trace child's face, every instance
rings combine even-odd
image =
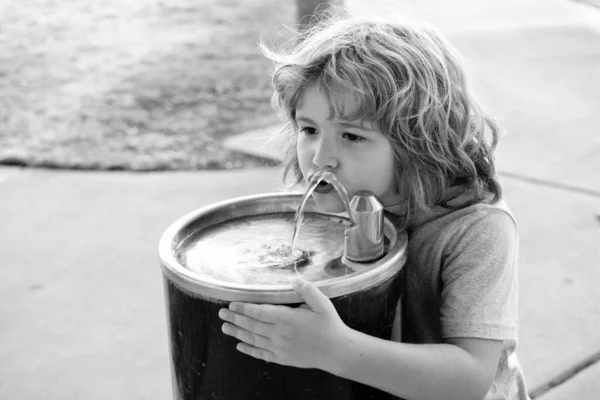
[[[338,119],[338,115],[330,121],[330,105],[327,98],[314,86],[306,90],[296,110],[296,118],[298,135],[297,144],[297,151],[299,163],[305,181],[317,171],[324,168],[330,169],[346,189],[350,198],[359,190],[371,190],[385,206],[399,203],[401,199],[393,191],[394,169],[394,160],[392,146],[387,137],[380,131],[378,124],[365,121],[346,121]],[[315,192],[313,196],[318,206],[328,212],[344,212],[345,208],[337,192],[333,190],[324,194]],[[345,96],[342,110],[350,114],[357,103],[352,96]]]

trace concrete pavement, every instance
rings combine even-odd
[[[157,259],[157,242],[164,229],[179,216],[204,205],[243,195],[282,190],[278,168],[263,168],[238,171],[211,171],[144,174],[35,170],[2,167],[0,171],[0,251],[4,265],[0,270],[0,399],[18,400],[47,399],[170,399],[171,390],[162,279]],[[438,25],[468,58],[474,81],[484,99],[500,118],[508,134],[501,142],[497,156],[507,198],[521,229],[520,292],[521,341],[518,352],[531,390],[540,400],[600,400],[600,197],[600,122],[596,111],[600,105],[600,38],[597,9],[566,1],[474,1],[442,2],[430,0],[402,2],[414,15]],[[229,141],[228,146],[278,159],[277,141],[264,142],[275,129],[269,127]]]

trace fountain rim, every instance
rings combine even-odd
[[[187,238],[179,234],[200,218],[205,217],[227,208],[269,201],[281,205],[286,202],[300,201],[303,193],[287,192],[276,192],[251,195],[233,198],[217,202],[194,210],[177,219],[165,230],[160,239],[158,250],[163,277],[193,295],[223,301],[237,301],[255,303],[286,304],[303,303],[302,297],[292,289],[292,284],[251,284],[228,282],[201,275],[181,265],[175,257],[176,241],[180,244]],[[352,294],[358,291],[367,290],[384,282],[398,274],[403,267],[407,256],[407,235],[405,231],[399,231],[393,220],[395,218],[387,212],[384,217],[384,229],[391,243],[385,256],[374,262],[370,270],[315,282],[316,286],[329,298],[334,298]],[[308,211],[352,222],[348,218],[315,210],[316,206],[311,198],[308,204],[312,206]],[[352,266],[352,261],[344,259],[345,264]],[[243,216],[261,215],[258,211],[256,214],[243,214]],[[291,210],[277,210],[276,212],[290,212]]]

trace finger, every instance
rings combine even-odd
[[[260,321],[227,309],[221,309],[219,312],[219,316],[220,318],[248,331],[254,333],[267,337],[269,337],[269,334],[273,328],[273,324]]]
[[[239,343],[236,347],[237,350],[243,353],[251,356],[255,358],[263,360],[269,362],[274,362],[276,358],[274,352],[264,349],[257,348],[244,343]]]
[[[255,334],[244,329],[238,327],[229,323],[224,323],[222,326],[222,332],[230,336],[234,337],[247,344],[254,347],[266,350],[271,348],[271,340],[261,335]]]
[[[228,306],[230,310],[236,313],[241,314],[262,322],[269,323],[274,323],[286,318],[289,315],[290,307],[266,304],[256,304],[233,302]]]
[[[292,286],[295,291],[300,294],[306,303],[313,311],[321,313],[328,313],[337,312],[330,299],[325,295],[312,283],[301,278],[294,278],[292,281]]]

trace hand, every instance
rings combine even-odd
[[[298,277],[292,283],[292,287],[306,302],[298,308],[291,308],[286,306],[232,302],[228,309],[220,309],[219,316],[228,323],[222,325],[223,332],[242,341],[237,347],[238,350],[253,357],[275,363],[303,368],[318,368],[329,372],[330,365],[336,365],[334,359],[338,348],[349,328],[342,321],[330,300],[313,284]]]

